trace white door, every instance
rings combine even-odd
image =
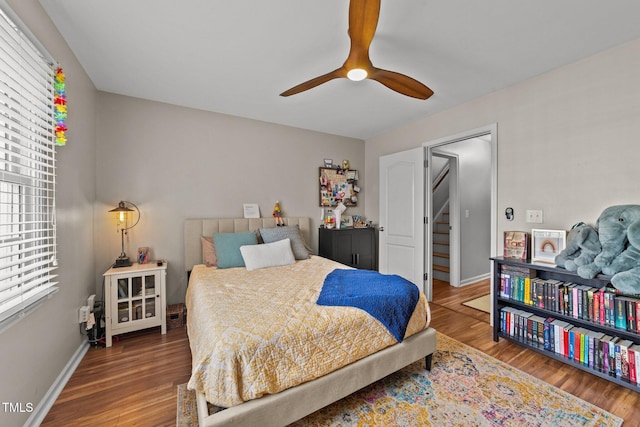
[[[415,149],[380,157],[380,205],[379,219],[380,223],[379,242],[379,269],[382,274],[397,274],[414,283],[425,292],[427,298],[431,301],[431,289],[425,289],[424,273],[425,269],[424,244],[425,238],[424,215],[425,210],[424,201],[424,149],[420,147]]]

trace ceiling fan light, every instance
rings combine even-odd
[[[367,76],[367,71],[363,69],[359,68],[356,68],[349,70],[347,74],[348,79],[352,80],[353,81],[359,81],[364,80]]]

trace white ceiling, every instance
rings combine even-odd
[[[347,0],[39,0],[99,90],[362,139],[436,113],[640,36],[640,0],[383,0],[379,24],[369,52],[374,65],[411,76],[430,87],[436,94],[425,101],[402,96],[371,80],[356,83],[341,78],[288,98],[278,96],[286,89],[341,66],[349,52]]]

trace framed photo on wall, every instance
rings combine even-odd
[[[531,234],[532,246],[532,262],[539,262],[555,264],[555,258],[566,246],[566,230],[552,230],[532,229]]]

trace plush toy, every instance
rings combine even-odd
[[[628,246],[612,263],[621,266],[632,265],[635,267],[615,273],[611,279],[613,286],[625,294],[640,294],[640,220],[631,225],[627,230]],[[603,272],[609,271],[607,267]]]
[[[559,253],[555,259],[556,266],[575,272],[581,266],[592,263],[597,255],[601,252],[601,246],[597,231],[592,227],[582,222],[580,222],[572,226],[567,237],[567,247]]]
[[[595,223],[602,249],[593,262],[578,267],[577,272],[582,278],[593,278],[599,273],[613,275],[640,267],[640,205],[619,205],[606,208]],[[630,236],[638,245],[628,245]],[[623,280],[619,277],[617,282],[629,283],[629,278]],[[622,278],[627,277],[630,273],[622,276]],[[612,283],[616,286],[612,277]],[[636,291],[640,293],[640,288]]]

